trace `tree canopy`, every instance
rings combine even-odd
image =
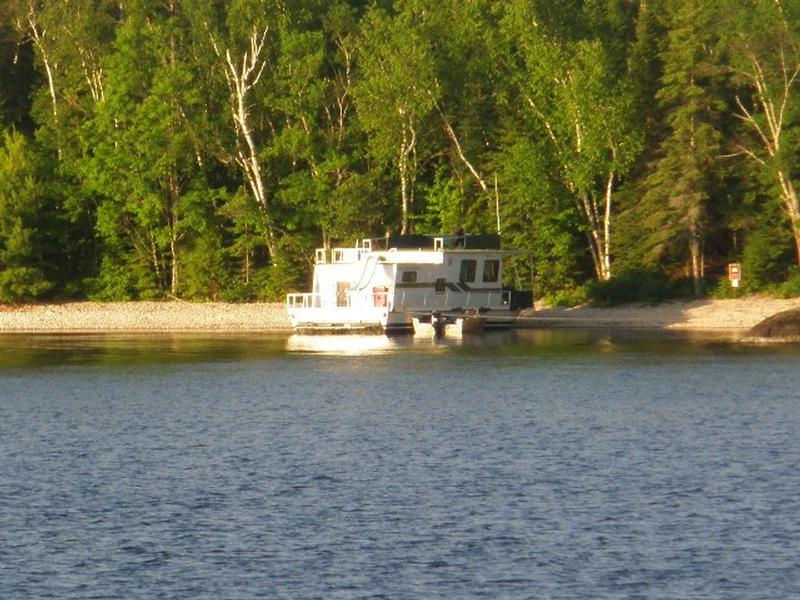
[[[689,293],[723,292],[726,263],[742,260],[746,288],[800,291],[800,143],[800,0],[737,0],[729,4],[689,0],[586,0],[555,3],[537,0],[380,0],[237,0],[220,4],[189,0],[0,0],[0,302],[66,298],[279,299],[286,292],[305,288],[315,248],[394,233],[502,232],[506,245],[531,251],[509,268],[509,278],[537,281],[537,292],[557,301],[579,301],[593,288],[636,278],[684,288]]]

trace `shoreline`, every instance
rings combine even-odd
[[[134,302],[69,302],[48,304],[0,305],[0,333],[127,333],[148,332],[181,333],[231,333],[266,332],[287,333],[292,331],[284,303],[255,303],[239,304],[218,302],[194,303],[179,301],[138,301]],[[515,324],[519,329],[597,329],[642,330],[676,332],[744,332],[771,315],[793,308],[800,308],[800,298],[779,299],[757,296],[720,300],[711,299],[663,303],[656,305],[626,305],[609,308],[592,307],[529,309],[522,311]]]
[[[607,308],[599,308],[584,306],[572,308],[551,308],[536,310],[523,310],[517,321],[517,328],[604,328],[627,330],[653,330],[669,332],[745,332],[768,317],[786,310],[800,308],[800,298],[780,299],[761,296],[749,296],[735,299],[709,299],[666,302],[655,305],[624,305]]]

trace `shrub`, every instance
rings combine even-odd
[[[85,282],[88,292],[88,298],[93,301],[123,301],[136,299],[136,277],[127,264],[113,259],[111,255],[107,255],[103,259],[99,273],[96,277],[88,278]]]
[[[742,288],[734,288],[727,277],[720,277],[712,282],[709,286],[709,296],[718,299],[728,299],[735,298],[742,294]]]
[[[217,300],[228,285],[231,278],[228,272],[221,240],[213,234],[206,233],[199,236],[184,251],[181,258],[181,272],[180,276],[181,286],[181,295],[192,299]]]
[[[592,304],[598,306],[610,306],[627,303],[641,303],[654,304],[673,298],[691,295],[691,284],[681,280],[674,281],[669,279],[664,275],[658,272],[641,269],[633,269],[621,273],[608,281],[602,282],[592,282],[588,289],[588,295]]]
[[[588,299],[586,285],[580,287],[566,288],[545,294],[543,299],[547,305],[555,307],[572,307],[586,303]]]
[[[787,278],[786,264],[791,264],[791,257],[792,248],[791,241],[784,233],[770,229],[764,228],[753,231],[748,238],[742,254],[742,264],[743,284],[746,291],[752,292],[761,290],[770,284],[778,283]]]
[[[11,267],[0,270],[0,301],[7,302],[30,301],[35,300],[51,289],[52,284],[44,280],[41,272],[37,269],[29,267]]]
[[[797,266],[793,266],[790,270],[789,276],[783,283],[778,286],[777,295],[782,298],[791,298],[800,296],[800,270]]]

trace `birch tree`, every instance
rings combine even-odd
[[[446,187],[451,180],[455,193],[449,211],[458,213],[459,221],[453,230],[460,228],[473,231],[492,230],[500,232],[502,226],[500,212],[500,195],[497,183],[497,165],[491,163],[491,159],[499,144],[499,127],[496,96],[503,93],[498,87],[499,70],[494,49],[497,45],[497,25],[495,16],[488,4],[478,1],[445,0],[433,6],[428,3],[418,1],[419,22],[426,18],[426,35],[437,42],[433,47],[440,98],[435,107],[443,137],[443,149],[449,159],[447,166],[452,179],[442,182]]]
[[[796,188],[798,169],[797,152],[789,137],[797,130],[800,104],[800,33],[798,22],[800,5],[796,2],[781,0],[753,0],[734,13],[734,33],[731,45],[733,59],[731,67],[743,90],[735,98],[736,115],[750,135],[736,142],[734,152],[728,156],[744,156],[755,164],[774,181],[780,197],[783,211],[790,225],[795,244],[796,262],[800,266],[800,205]]]
[[[608,280],[612,274],[614,195],[621,178],[627,173],[641,149],[641,131],[632,119],[633,111],[631,91],[625,78],[611,69],[604,49],[599,40],[578,36],[567,31],[557,32],[548,29],[537,13],[525,2],[516,2],[510,5],[504,23],[507,35],[517,51],[520,62],[514,75],[521,104],[538,125],[552,152],[558,167],[558,174],[583,221],[583,225],[597,280]]]
[[[410,232],[420,159],[419,152],[427,123],[439,97],[439,93],[429,41],[418,32],[406,13],[393,18],[379,10],[373,8],[367,15],[362,26],[362,38],[358,53],[360,80],[355,89],[355,98],[360,120],[368,133],[371,151],[379,161],[393,165],[400,188],[401,212],[400,221],[402,234]]]
[[[223,43],[220,35],[209,27],[208,32],[213,50],[218,60],[218,67],[223,74],[229,93],[229,112],[235,135],[235,148],[233,159],[240,169],[252,196],[263,212],[265,220],[266,243],[272,256],[277,257],[278,252],[276,231],[270,212],[270,199],[268,195],[259,145],[256,136],[256,127],[253,112],[254,97],[259,83],[267,66],[266,45],[271,28],[267,25],[254,25],[247,34],[243,47],[237,50]]]
[[[59,69],[55,48],[56,44],[56,31],[59,21],[50,17],[57,11],[58,6],[42,0],[16,0],[7,3],[3,8],[9,13],[9,18],[22,43],[30,42],[41,65],[47,84],[47,90],[49,102],[49,110],[55,129],[58,125],[60,108],[60,81],[58,81]],[[57,148],[60,155],[61,149],[59,144]]]

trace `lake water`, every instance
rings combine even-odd
[[[8,598],[497,598],[791,598],[800,594],[800,349],[751,347],[710,339],[556,331],[490,335],[472,340],[401,340],[249,336],[0,336],[0,598]]]

